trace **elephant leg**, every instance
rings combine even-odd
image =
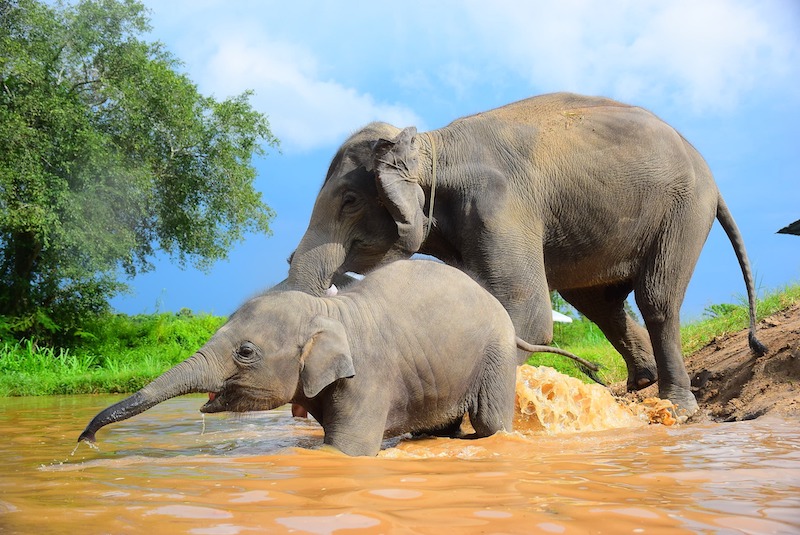
[[[609,341],[624,358],[627,368],[627,391],[640,390],[657,381],[657,368],[649,335],[646,329],[633,320],[624,308],[625,300],[633,288],[629,283],[608,286],[565,290],[559,291],[563,298],[599,327]]]
[[[697,411],[698,405],[690,387],[690,379],[687,373],[681,348],[679,314],[685,292],[714,216],[707,217],[694,207],[688,207],[684,210],[676,210],[671,219],[665,223],[662,232],[650,253],[638,279],[634,282],[634,294],[651,339],[658,370],[659,397],[672,401],[679,409],[676,414],[683,420]]]
[[[513,427],[514,404],[512,395],[508,401],[502,400],[502,397],[498,391],[490,392],[482,391],[480,395],[481,400],[469,410],[470,423],[476,432],[463,438],[480,438],[490,436],[500,431],[511,431]]]
[[[345,388],[339,388],[330,395],[337,400],[326,403],[321,420],[324,433],[324,444],[329,445],[350,456],[375,456],[380,452],[389,412],[389,396],[377,397],[377,389],[355,393]]]
[[[479,405],[469,410],[470,423],[475,431],[474,433],[463,437],[464,438],[481,438],[490,436],[500,431],[512,431],[513,427],[513,417],[514,405],[513,400],[506,408],[503,404],[496,402],[491,402],[487,405]]]
[[[550,294],[545,272],[544,259],[541,247],[528,244],[521,244],[517,236],[507,239],[496,236],[481,245],[483,252],[476,252],[470,256],[480,261],[466,267],[468,272],[477,273],[490,292],[504,305],[511,318],[518,336],[532,344],[548,344],[552,342],[553,328]],[[524,364],[530,354],[519,349],[517,353],[518,364]],[[484,251],[498,251],[490,255]]]
[[[659,381],[659,398],[671,400],[678,408],[677,415],[682,421],[696,412],[698,408],[698,404],[691,390],[690,379],[687,372],[681,350],[680,339],[679,311],[677,306],[671,307],[662,307],[657,305],[648,297],[637,297],[637,302],[641,310],[650,335],[656,359]]]
[[[330,431],[326,430],[323,442],[327,445],[331,446],[344,453],[350,456],[375,456],[380,452],[382,441],[382,432],[378,433],[372,432],[357,436],[337,431]]]
[[[487,350],[487,356],[484,368],[478,383],[477,399],[473,401],[468,412],[471,424],[475,431],[469,438],[477,438],[490,436],[499,431],[512,431],[515,408],[514,400],[516,389],[516,366],[514,362],[515,349],[498,346],[489,346]]]

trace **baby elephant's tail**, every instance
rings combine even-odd
[[[569,358],[575,361],[583,373],[599,384],[606,386],[606,384],[601,380],[597,374],[601,367],[599,364],[589,361],[562,349],[544,345],[539,345],[531,344],[516,336],[516,344],[519,349],[533,353],[538,352],[543,352],[561,355]]]

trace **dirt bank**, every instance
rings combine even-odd
[[[792,417],[800,417],[800,304],[762,320],[758,325],[758,338],[770,349],[765,356],[757,358],[750,352],[747,342],[747,330],[715,338],[709,344],[686,359],[686,363],[700,411],[693,421],[725,421],[746,420],[769,414]],[[628,397],[640,399],[657,395],[657,387],[652,386]]]

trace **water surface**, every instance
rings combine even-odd
[[[747,422],[675,426],[613,423],[620,428],[603,430],[547,429],[522,423],[520,432],[476,440],[433,439],[389,441],[378,458],[351,458],[321,450],[322,430],[313,420],[293,420],[287,407],[241,417],[199,415],[202,397],[190,396],[170,400],[132,419],[105,427],[97,433],[99,451],[82,444],[72,455],[77,436],[92,417],[121,396],[0,398],[0,533],[81,533],[212,534],[283,533],[309,534],[446,533],[800,533],[800,427],[796,421],[765,418]]]

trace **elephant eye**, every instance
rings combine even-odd
[[[347,191],[343,194],[342,199],[342,206],[341,208],[342,212],[351,212],[358,208],[358,197],[355,193]]]
[[[256,361],[257,357],[257,349],[252,343],[248,342],[243,342],[240,346],[236,352],[235,351],[234,357],[237,361],[243,364],[252,364]]]

